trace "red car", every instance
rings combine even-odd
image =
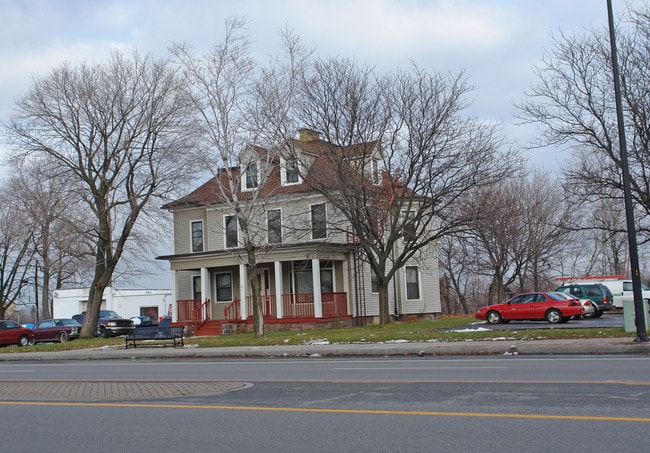
[[[582,315],[584,310],[579,299],[567,299],[564,295],[552,292],[536,292],[532,293],[525,293],[517,295],[505,303],[492,305],[480,309],[475,313],[475,317],[480,320],[484,320],[492,324],[508,322],[512,320],[545,320],[551,323],[561,323],[568,322],[572,316]]]
[[[34,342],[34,335],[31,329],[23,327],[11,320],[0,320],[0,346],[3,346],[15,344],[19,346],[26,346]]]
[[[51,319],[40,321],[33,329],[36,342],[60,342],[62,343],[79,337],[81,326],[76,320],[70,319]]]

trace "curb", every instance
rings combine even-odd
[[[215,348],[199,348],[188,345],[182,348],[175,348],[167,346],[141,346],[137,348],[107,347],[103,348],[48,352],[0,353],[0,362],[21,361],[143,359],[240,358],[328,357],[411,356],[496,355],[538,355],[569,354],[573,355],[596,354],[650,354],[650,343],[637,343],[631,338],[611,338],[605,339],[550,340],[530,340],[516,341],[500,340],[445,342],[428,342],[414,343],[406,342],[363,344],[331,344],[225,347]]]

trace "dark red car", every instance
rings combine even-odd
[[[79,337],[81,326],[75,319],[50,319],[48,320],[42,320],[32,329],[35,337],[35,342],[65,342]]]
[[[33,343],[34,339],[34,335],[32,329],[23,327],[11,320],[0,320],[0,346],[13,345],[26,346]]]
[[[579,299],[567,299],[564,295],[553,292],[536,292],[532,293],[525,293],[517,295],[505,303],[492,305],[480,309],[475,313],[475,317],[480,320],[484,320],[492,324],[508,322],[512,320],[545,320],[551,323],[562,323],[567,322],[574,316],[583,314],[584,310]]]

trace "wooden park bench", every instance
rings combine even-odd
[[[173,341],[173,347],[177,347],[177,345],[184,346],[184,326],[146,326],[142,327],[136,327],[134,333],[125,336],[125,346],[127,350],[130,344],[135,348],[138,341],[145,341],[149,343],[153,343]]]

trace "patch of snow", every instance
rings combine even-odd
[[[474,329],[470,328],[466,328],[466,329],[453,330],[451,331],[457,333],[474,332],[487,331],[491,331],[491,329],[485,328],[480,328]]]

